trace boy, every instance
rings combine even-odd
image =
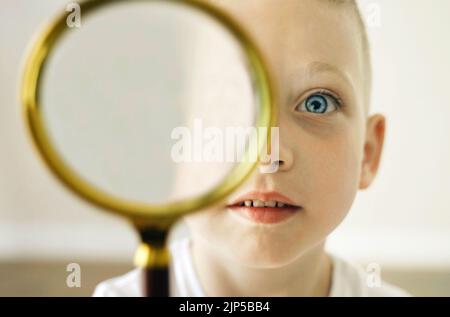
[[[360,13],[354,0],[228,0],[213,2],[225,10],[243,25],[255,39],[266,58],[278,89],[280,144],[279,170],[272,174],[255,173],[229,200],[226,206],[189,215],[185,220],[192,233],[190,238],[172,244],[171,296],[407,296],[402,290],[383,282],[381,287],[370,288],[363,270],[333,255],[327,254],[324,249],[326,238],[344,219],[352,204],[358,189],[366,189],[372,182],[377,172],[382,152],[386,119],[380,115],[369,115],[371,68],[368,39]],[[124,276],[101,283],[96,290],[95,296],[140,296],[140,272],[136,270]]]

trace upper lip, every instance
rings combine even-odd
[[[275,191],[266,192],[258,191],[253,191],[240,196],[231,202],[232,203],[227,206],[234,206],[238,205],[243,202],[250,200],[260,200],[264,202],[271,201],[275,201],[283,203],[287,205],[293,206],[296,207],[301,207],[297,205],[290,199],[290,198]]]

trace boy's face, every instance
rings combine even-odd
[[[276,224],[263,224],[243,218],[226,207],[203,211],[187,216],[186,220],[195,238],[207,243],[215,250],[244,265],[263,267],[275,267],[289,263],[313,247],[321,244],[346,215],[351,206],[358,188],[364,188],[369,185],[377,170],[384,134],[384,120],[380,115],[368,118],[366,112],[365,63],[360,31],[356,16],[345,6],[334,5],[322,0],[227,0],[214,2],[222,7],[244,26],[260,47],[271,70],[278,92],[280,140],[280,158],[282,162],[277,172],[270,174],[255,173],[229,200],[230,205],[238,197],[250,192],[277,192],[289,198],[300,208],[287,220]]]

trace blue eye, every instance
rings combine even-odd
[[[305,106],[307,110],[307,111],[315,113],[324,113],[327,111],[328,107],[328,103],[325,97],[321,95],[314,95],[312,96],[307,98],[305,102]]]
[[[323,114],[335,111],[337,110],[337,107],[340,103],[336,97],[329,95],[325,93],[315,93],[309,97],[296,107],[296,110],[306,112],[317,114]]]

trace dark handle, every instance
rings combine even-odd
[[[162,267],[158,268],[144,268],[144,293],[146,297],[169,297],[169,276],[167,267]]]
[[[148,228],[139,230],[142,242],[136,253],[135,264],[139,267],[143,269],[143,294],[147,297],[169,297],[169,272],[168,268],[169,262],[169,254],[166,247],[166,243],[167,231],[158,230],[153,228]]]

